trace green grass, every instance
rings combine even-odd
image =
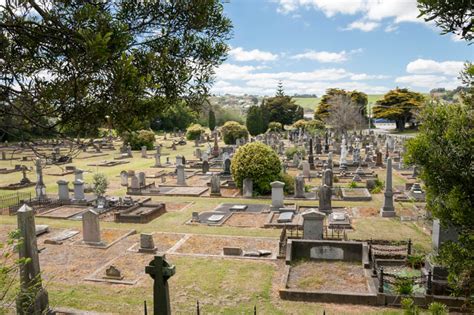
[[[318,106],[321,99],[320,97],[316,98],[308,98],[292,97],[295,102],[295,103],[301,106],[305,109],[312,110],[316,110],[317,106]],[[375,104],[376,101],[382,98],[383,98],[383,94],[369,94],[368,97],[368,103],[371,104]]]

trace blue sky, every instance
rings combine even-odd
[[[405,87],[424,93],[436,87],[454,88],[461,84],[456,77],[466,60],[473,61],[474,47],[452,34],[440,35],[440,31],[435,25],[416,18],[418,11],[415,0],[229,0],[224,6],[225,13],[234,24],[233,37],[229,43],[231,47],[228,58],[216,71],[216,79],[211,92],[217,94],[243,94],[274,95],[278,79],[282,80],[287,94],[304,93],[322,95],[327,88],[334,87],[359,90],[371,94],[380,94],[396,87]]]

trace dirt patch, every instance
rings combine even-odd
[[[369,207],[359,207],[356,209],[358,209],[360,217],[365,217],[378,216],[380,211],[380,209],[379,208]]]
[[[166,212],[177,212],[183,210],[183,208],[191,204],[191,202],[166,202]]]
[[[288,283],[288,287],[294,289],[299,289],[311,291],[353,292],[369,292],[364,270],[360,263],[344,262],[338,261],[336,262],[303,262],[291,267]]]
[[[272,253],[276,253],[278,249],[278,241],[276,240],[252,238],[234,237],[222,237],[199,235],[192,235],[185,243],[178,248],[177,253],[197,254],[218,255],[222,255],[223,249],[225,247],[240,247],[245,251],[268,250],[272,251]]]
[[[254,213],[240,213],[234,212],[230,217],[223,225],[235,227],[243,227],[262,228],[264,225],[268,214]]]

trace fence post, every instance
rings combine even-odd
[[[258,314],[257,313],[257,308],[255,304],[254,306],[254,315]]]
[[[200,307],[199,302],[197,299],[196,307],[196,311],[197,313],[195,314],[200,315]]]
[[[411,255],[412,249],[412,244],[411,237],[408,241],[407,248],[407,254],[408,256]]]
[[[383,293],[384,291],[384,284],[383,271],[383,267],[380,267],[379,280],[379,286],[378,291],[379,293]]]
[[[372,270],[373,272],[373,276],[377,276],[377,271],[375,258],[373,258],[372,262],[373,266]]]
[[[144,315],[147,315],[147,308],[146,299],[144,302]]]
[[[427,295],[431,295],[432,293],[432,273],[430,270],[428,273],[427,284],[426,293]]]

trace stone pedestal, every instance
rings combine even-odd
[[[383,217],[393,217],[396,215],[394,205],[393,197],[392,178],[392,162],[390,156],[387,160],[387,171],[385,188],[384,195],[384,201],[383,206],[380,211],[380,215]]]
[[[83,201],[85,200],[84,189],[84,184],[83,180],[77,179],[73,182],[74,188],[74,200],[77,201]]]
[[[59,180],[57,181],[58,189],[58,197],[60,201],[69,201],[70,199],[69,194],[68,181],[63,180]]]

